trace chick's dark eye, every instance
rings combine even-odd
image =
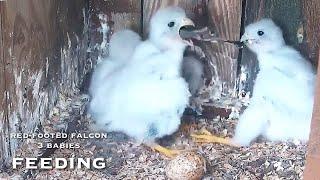
[[[170,22],[169,24],[168,22],[168,27],[172,27],[176,24],[174,22]]]
[[[264,32],[263,31],[259,31],[256,33],[260,36],[264,35]]]

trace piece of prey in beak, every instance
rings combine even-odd
[[[200,41],[204,41],[217,43],[221,42],[226,43],[231,43],[236,45],[238,47],[243,49],[244,43],[240,41],[236,41],[226,40],[218,37],[213,33],[206,27],[205,27],[201,29],[197,29],[194,27],[184,27],[180,28],[180,35],[182,38],[189,39],[195,39]]]
[[[249,39],[249,37],[245,34],[241,37],[240,41],[245,45],[249,44],[249,45],[254,43],[256,40],[254,39]]]

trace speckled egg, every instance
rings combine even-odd
[[[186,152],[179,155],[173,159],[169,162],[166,168],[166,173],[167,177],[173,180],[198,180],[202,178],[206,170],[205,161],[205,159],[200,155],[194,152]]]

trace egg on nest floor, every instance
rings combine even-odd
[[[193,142],[186,132],[178,132],[174,134],[174,140],[170,147],[177,149],[193,149],[205,159],[206,163],[206,173],[203,179],[278,179],[282,177],[289,179],[301,179],[305,163],[305,155],[307,146],[302,144],[297,145],[293,142],[279,143],[262,142],[253,144],[251,147],[241,148],[230,147],[218,144],[198,145]],[[102,170],[66,170],[34,171],[33,179],[42,179],[48,177],[49,173],[52,179],[56,178],[83,179],[167,179],[166,174],[166,169],[170,159],[152,151],[146,147],[137,145],[128,137],[120,133],[108,133],[108,139],[98,140],[87,139],[83,140],[77,139],[68,140],[68,142],[79,143],[82,148],[78,149],[58,149],[52,157],[86,157],[93,158],[102,156],[107,159],[108,164],[106,169]],[[213,133],[222,136],[232,136],[237,120],[220,118],[212,119],[196,119],[196,123],[189,131],[198,130],[204,127]],[[80,105],[84,103],[81,98],[76,97],[67,99],[67,102],[59,106],[59,114],[54,115],[43,124],[45,132],[54,131],[56,124],[51,123],[53,120],[62,119],[68,119],[71,103]],[[18,170],[9,172],[0,172],[0,178],[17,177],[24,173],[22,168]],[[33,152],[26,151],[32,148],[32,143],[25,143],[17,154],[24,156],[30,156]],[[82,124],[87,125],[92,121],[83,114],[80,120]],[[82,132],[93,132],[85,128]],[[80,112],[85,114],[85,111]]]

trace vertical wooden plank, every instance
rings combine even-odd
[[[237,90],[237,70],[239,50],[235,45],[224,43],[214,44],[210,43],[206,43],[204,46],[209,56],[208,57],[213,70],[213,77],[212,79],[215,84],[220,85],[219,89],[220,89],[223,96],[218,98],[223,100],[225,95],[229,100],[229,97],[235,97]],[[242,8],[242,1],[230,0],[224,1],[220,0],[218,1],[209,1],[208,6],[208,10],[209,20],[208,24],[216,33],[218,37],[229,40],[239,40],[240,36]]]
[[[318,63],[317,58],[319,56],[320,42],[320,1],[318,0],[310,0],[306,1],[302,1],[303,10],[304,22],[304,33],[305,37],[304,40],[304,44],[306,47],[306,53],[307,57],[314,63],[312,64],[316,64]]]
[[[195,22],[197,27],[202,27],[207,26],[217,34],[217,36],[223,38],[231,40],[238,40],[240,37],[241,15],[242,11],[242,2],[235,0],[217,0],[213,1],[201,0],[150,0],[144,1],[143,8],[143,28],[144,36],[146,36],[150,19],[157,9],[172,5],[176,5],[185,9],[188,16]],[[216,106],[220,106],[219,100],[226,98],[230,98],[236,96],[236,80],[237,64],[238,50],[234,45],[228,44],[215,44],[202,42],[196,44],[201,47],[206,55],[206,62],[204,62],[207,69],[206,72],[207,83],[209,87],[205,90],[211,95],[205,97],[214,102]]]
[[[49,67],[52,64],[56,69],[56,74],[49,74],[49,76],[56,81],[49,81],[48,84],[50,84],[54,87],[59,83],[58,90],[65,94],[72,94],[77,91],[82,83],[85,76],[90,70],[91,61],[87,59],[87,54],[89,39],[88,1],[84,0],[73,0],[57,2],[53,0],[52,2],[54,5],[50,13],[50,21],[52,23],[49,27],[53,27],[55,36],[49,38],[57,40],[49,44],[55,49],[49,52],[53,59],[49,61]]]
[[[304,179],[309,180],[314,180],[319,179],[320,175],[319,166],[320,168],[320,77],[318,73],[317,81],[315,97],[313,113],[311,127],[311,132],[309,141],[308,145],[307,158],[306,167],[304,171]],[[318,65],[318,72],[320,72],[320,62]],[[320,61],[320,57],[319,55],[318,62]]]
[[[246,0],[245,15],[244,20],[244,24],[247,25],[257,21],[263,18],[270,18],[274,20],[276,24],[280,26],[284,33],[283,33],[287,44],[292,46],[296,48],[301,51],[305,56],[309,52],[305,52],[303,47],[304,45],[302,41],[300,41],[301,29],[303,27],[302,6],[302,0],[263,0],[259,1],[251,0]],[[241,64],[241,73],[246,74],[246,79],[239,83],[239,90],[252,93],[253,83],[259,68],[258,67],[258,63],[254,54],[247,49],[244,49],[242,53]]]
[[[3,34],[4,36],[3,27],[3,16],[4,2],[0,2],[0,146],[0,153],[0,164],[3,162],[5,157],[8,153],[8,149],[9,149],[6,137],[8,128],[7,129],[8,122],[6,117],[7,113],[7,109],[5,89],[6,85],[5,84],[5,75],[4,71],[6,66],[4,58],[4,51]],[[0,170],[2,168],[1,164],[0,166]]]
[[[29,110],[32,102],[27,98],[32,98],[32,86],[38,86],[35,82],[37,78],[38,82],[42,77],[39,79],[32,74],[38,71],[32,71],[31,68],[38,69],[41,65],[39,61],[32,62],[32,56],[30,52],[32,51],[31,33],[27,24],[25,17],[28,18],[28,14],[23,14],[23,11],[28,12],[25,8],[19,7],[15,1],[7,1],[5,5],[4,18],[4,47],[5,51],[4,56],[6,65],[5,74],[7,84],[6,91],[8,98],[8,102],[7,106],[8,110],[8,126],[5,128],[7,132],[7,136],[11,133],[17,133],[23,130],[32,131],[31,127],[34,127],[39,120],[37,119],[31,123],[27,118],[31,118],[33,110]],[[18,145],[18,141],[13,139],[9,139],[7,147],[8,154],[5,155],[8,160],[9,158]],[[24,3],[24,7],[28,6],[30,3]],[[45,37],[41,36],[40,38],[45,41]],[[32,76],[32,80],[28,78]],[[40,57],[33,57],[37,59]]]
[[[44,73],[42,67],[45,67],[45,54],[49,51],[44,47],[46,47],[49,39],[44,34],[50,30],[45,29],[48,17],[46,15],[45,11],[50,11],[51,3],[43,4],[42,3],[35,5],[34,2],[28,2],[6,1],[3,13],[4,13],[4,19],[3,23],[4,31],[4,57],[6,66],[5,71],[8,114],[8,124],[6,128],[7,136],[11,133],[26,132],[32,132],[32,130],[45,116],[47,109],[40,110],[41,106],[46,109],[47,105],[40,102],[44,101],[48,101],[48,97],[40,92],[41,86],[41,82],[44,78]],[[6,142],[8,154],[5,155],[7,159],[14,153],[14,149],[18,147],[19,142],[13,138]],[[42,12],[41,13],[37,7],[41,7]]]
[[[303,1],[304,28],[304,33],[305,37],[304,40],[307,53],[308,51],[308,58],[312,60],[313,63],[318,65],[318,73],[316,90],[314,107],[313,112],[313,117],[311,125],[311,131],[310,138],[308,146],[306,167],[304,173],[304,179],[308,180],[319,179],[320,175],[319,166],[320,168],[320,106],[320,78],[319,74],[320,70],[320,33],[319,35],[320,29],[320,1],[316,0],[311,0],[307,1]]]
[[[59,93],[69,94],[76,90],[80,83],[84,73],[84,68],[86,63],[87,35],[84,24],[85,1],[75,1],[77,0],[59,2],[51,0],[47,1],[36,0],[26,1],[11,0],[4,2],[1,9],[2,21],[2,26],[3,54],[5,67],[4,71],[6,84],[6,92],[8,105],[7,122],[0,122],[1,131],[4,132],[0,138],[7,137],[10,133],[27,132],[32,132],[35,127],[47,117],[49,110],[54,104],[58,97]],[[0,164],[4,165],[10,161],[10,157],[21,142],[13,139],[7,139],[6,143],[1,144],[1,149],[0,153],[3,155],[3,160]]]

